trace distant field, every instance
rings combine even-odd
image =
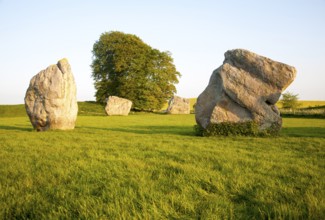
[[[307,101],[299,100],[298,102],[300,105],[299,109],[300,108],[306,108],[313,107],[324,106],[325,108],[325,101]],[[281,108],[282,108],[282,105],[280,101],[277,104],[278,107]]]
[[[0,117],[17,117],[26,116],[26,113],[25,106],[22,104],[18,105],[0,105]]]
[[[103,106],[95,102],[91,101],[92,102],[78,102],[78,109],[79,107],[78,115],[83,116],[105,116],[106,114]],[[26,114],[25,108],[23,104],[19,104],[21,105],[0,105],[0,117],[10,117],[25,116]],[[314,107],[321,106],[325,108],[325,101],[299,101],[301,104],[301,108]],[[193,106],[196,102],[196,98],[190,98],[190,108],[192,112],[193,110]],[[166,110],[168,106],[167,102],[162,109],[162,110]],[[280,109],[281,108],[281,104],[282,103],[278,102],[277,105]]]
[[[300,108],[304,108],[313,107],[324,106],[325,108],[325,101],[315,101],[302,100],[298,101],[300,104]],[[197,98],[190,98],[190,105],[191,111],[193,110],[193,106],[196,102]],[[282,108],[282,105],[280,100],[276,105],[280,108]],[[163,109],[166,109],[168,105],[167,103],[166,103]]]
[[[78,102],[78,115],[83,116],[83,115],[94,116],[105,116],[106,114],[103,106],[97,103],[93,102]],[[14,117],[27,116],[25,108],[23,104],[19,104],[21,105],[0,105],[0,117]]]
[[[137,114],[128,116],[79,116],[75,131],[52,131],[40,133],[33,131],[27,117],[1,117],[0,125],[0,219],[325,219],[325,168],[324,164],[325,152],[325,119],[307,119],[285,118],[283,122],[284,127],[280,136],[275,138],[226,137],[205,138],[194,136],[193,125],[195,124],[194,115]]]

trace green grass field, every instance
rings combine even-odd
[[[194,115],[135,114],[127,116],[78,116],[76,129],[69,131],[34,132],[27,117],[0,117],[0,219],[325,219],[325,119],[307,119],[285,118],[281,135],[275,138],[225,137],[204,138],[195,136],[193,128],[195,123]],[[95,112],[92,107],[88,107],[90,112]]]

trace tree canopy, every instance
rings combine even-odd
[[[92,76],[95,82],[96,95],[96,101],[104,103],[109,96],[113,95],[128,99],[133,102],[133,108],[141,110],[149,110],[160,109],[168,99],[172,97],[176,90],[175,84],[178,83],[178,78],[180,74],[176,69],[171,56],[170,52],[162,52],[147,45],[137,36],[114,31],[115,32],[106,32],[101,35],[99,40],[95,42],[93,49]]]
[[[290,92],[285,92],[287,93],[282,94],[282,100],[281,98],[282,108],[293,110],[297,109],[300,105],[300,103],[298,101],[298,94],[294,94]]]

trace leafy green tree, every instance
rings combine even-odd
[[[141,110],[147,110],[151,111],[155,109],[161,109],[165,102],[176,92],[176,88],[174,84],[178,83],[178,78],[181,74],[176,70],[170,52],[162,52],[147,45],[137,36],[114,31],[115,32],[106,32],[101,35],[99,40],[95,42],[93,49],[92,76],[95,82],[96,95],[96,101],[103,103],[106,101],[107,97],[113,95],[128,99],[133,102],[133,108]]]
[[[299,109],[300,103],[298,101],[298,94],[294,94],[290,92],[285,92],[287,93],[282,94],[282,100],[281,98],[282,108],[287,109],[293,110],[293,111],[297,109],[298,107]]]

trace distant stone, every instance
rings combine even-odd
[[[279,131],[283,123],[278,110],[275,105],[281,94],[292,82],[296,75],[296,69],[293,67],[256,54],[246,50],[237,49],[225,52],[225,59],[222,66],[221,66],[213,72],[208,85],[204,91],[198,97],[195,110],[196,114],[196,123],[205,129],[209,124],[215,124],[225,122],[232,122],[236,123],[253,121],[257,123],[260,131],[271,128]]]
[[[167,110],[166,111],[167,113],[172,114],[190,114],[190,100],[185,98],[182,98],[178,96],[173,96],[169,101]]]
[[[110,116],[115,115],[128,115],[132,106],[132,101],[122,98],[115,96],[109,96],[105,109],[106,113]]]
[[[74,129],[77,116],[78,108],[76,96],[76,86],[70,66],[67,59],[61,59],[56,65],[52,65],[40,72],[31,79],[30,84],[26,92],[25,99],[25,105],[26,111],[33,126],[38,131],[45,131],[51,129],[59,129],[61,130]]]

